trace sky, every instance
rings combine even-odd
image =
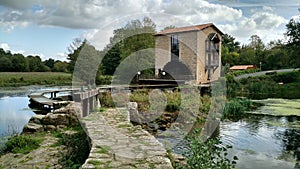
[[[142,18],[148,16],[155,22],[157,31],[159,31],[165,27],[171,25],[175,25],[176,27],[202,24],[207,23],[214,23],[221,31],[234,37],[243,44],[248,44],[251,35],[258,35],[266,44],[271,41],[280,39],[284,41],[285,26],[291,18],[299,19],[300,0],[193,0],[86,0],[0,0],[0,47],[13,53],[21,53],[25,55],[38,55],[44,60],[51,58],[58,60],[65,60],[68,53],[67,49],[75,38],[85,38],[93,45],[100,50],[108,44],[110,38],[113,34],[113,30],[123,27],[129,21]]]

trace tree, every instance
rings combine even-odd
[[[222,45],[226,48],[227,48],[229,53],[232,52],[237,52],[239,51],[241,47],[240,46],[240,42],[236,41],[235,42],[235,38],[228,34],[224,34],[226,35],[223,35],[222,40]]]
[[[299,14],[297,19],[291,19],[287,25],[286,26],[287,30],[286,35],[288,38],[288,42],[287,46],[290,52],[291,57],[290,60],[290,64],[295,67],[300,67],[300,14]],[[299,11],[300,13],[300,8]]]
[[[32,72],[43,72],[49,70],[49,68],[45,66],[40,57],[38,56],[27,56],[26,59],[28,63],[29,71]]]
[[[53,70],[55,62],[55,60],[51,58],[47,59],[49,60],[46,60],[43,62],[45,66],[49,67],[53,72]]]
[[[54,63],[53,70],[53,71],[58,72],[68,72],[68,63],[66,62],[57,61]]]
[[[232,65],[239,64],[240,56],[239,58],[240,46],[240,42],[235,41],[235,38],[227,34],[224,34],[222,38],[222,63],[223,65],[228,64],[232,66]]]
[[[255,64],[256,62],[256,58],[255,51],[254,49],[249,47],[246,47],[241,49],[240,58],[239,64]]]
[[[69,61],[68,70],[72,73],[74,70],[75,64],[79,55],[81,50],[82,50],[83,46],[88,42],[86,40],[82,41],[80,46],[78,46],[75,50],[75,46],[77,46],[79,42],[78,43],[78,39],[75,39],[73,43],[72,43],[68,49],[70,53],[68,54],[67,58]],[[74,45],[75,44],[77,45]]]
[[[129,56],[134,54],[139,51],[142,50],[155,47],[155,39],[153,35],[155,32],[156,26],[154,22],[148,17],[144,17],[143,20],[133,20],[129,22],[122,28],[114,30],[114,36],[110,38],[110,42],[103,51],[104,57],[101,66],[102,70],[103,68],[103,73],[106,74],[112,75],[116,69],[119,64]],[[147,59],[147,64],[154,64],[154,55],[150,57],[148,61]]]
[[[12,58],[12,70],[16,72],[28,72],[29,70],[28,62],[27,61],[23,55],[21,54],[14,54]]]
[[[12,70],[12,64],[11,60],[7,57],[0,57],[0,71],[3,72],[7,72]]]
[[[103,74],[109,75],[113,75],[115,71],[115,70],[120,63],[121,58],[120,54],[121,56],[120,48],[119,44],[116,44],[109,50],[108,51],[105,55],[102,61],[102,68]]]
[[[82,46],[75,50],[77,54],[76,63],[75,67],[73,69],[73,76],[78,84],[85,85],[91,85],[95,83],[96,76],[98,72],[98,69],[99,63],[101,59],[101,55],[99,55],[99,51],[96,50],[94,46],[91,45],[86,42],[84,42]]]

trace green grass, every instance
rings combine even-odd
[[[39,137],[33,137],[30,135],[17,135],[19,136],[15,136],[9,139],[5,146],[4,152],[8,152],[17,153],[26,154],[30,152],[35,149],[36,149],[40,146],[41,140]]]
[[[101,154],[106,154],[107,153],[111,150],[110,147],[104,146],[96,146],[97,149],[100,149],[95,152]]]
[[[37,85],[71,85],[72,81],[72,77],[71,74],[67,73],[55,72],[0,72],[0,87],[16,87],[20,86]]]

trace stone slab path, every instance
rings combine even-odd
[[[153,169],[151,168],[164,169],[171,169],[173,168],[169,159],[166,151],[162,144],[157,141],[154,136],[153,136],[139,126],[133,126],[128,120],[128,116],[127,109],[109,109],[104,112],[98,112],[92,113],[88,116],[81,119],[81,122],[91,140],[92,147],[88,158],[82,167],[83,169],[102,168],[109,168],[132,169],[140,168],[142,169],[146,168]]]

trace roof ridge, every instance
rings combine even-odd
[[[155,35],[160,35],[173,33],[182,32],[193,31],[202,30],[210,26],[212,26],[217,27],[212,23],[207,23],[203,24],[195,25],[180,27],[169,29],[164,30],[156,33]]]

